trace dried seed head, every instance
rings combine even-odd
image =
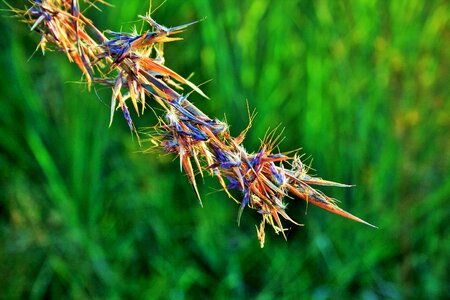
[[[283,200],[294,196],[339,215],[372,226],[374,226],[346,212],[338,207],[333,199],[314,189],[310,185],[347,186],[308,175],[309,168],[303,164],[300,156],[295,153],[291,158],[290,153],[277,153],[276,149],[282,140],[282,135],[277,133],[277,128],[268,132],[262,140],[260,149],[256,152],[248,152],[243,146],[243,142],[255,116],[254,112],[249,115],[249,124],[245,130],[235,138],[230,135],[228,125],[224,122],[210,118],[187,99],[192,93],[182,96],[177,91],[184,85],[206,98],[208,97],[194,84],[164,65],[163,43],[181,39],[173,36],[199,21],[173,27],[166,27],[157,23],[149,14],[140,17],[153,28],[143,33],[130,33],[105,31],[106,36],[81,12],[77,0],[48,0],[46,1],[31,1],[32,7],[27,10],[10,9],[17,15],[21,15],[30,28],[41,35],[39,46],[44,53],[50,43],[65,52],[69,60],[76,63],[89,84],[93,81],[112,87],[110,126],[116,109],[120,108],[130,129],[138,135],[126,102],[131,101],[137,115],[142,114],[147,105],[146,96],[156,101],[165,113],[164,117],[158,117],[159,123],[152,128],[149,138],[153,146],[158,145],[164,152],[178,154],[180,161],[180,167],[186,174],[200,203],[201,201],[196,180],[196,172],[202,176],[205,172],[215,176],[228,196],[241,205],[238,214],[238,223],[245,207],[249,207],[258,211],[263,219],[256,232],[262,248],[266,237],[264,231],[266,223],[272,226],[276,233],[280,233],[285,237],[285,229],[279,216],[293,223],[299,225],[286,214],[286,205]],[[243,195],[241,201],[236,200],[235,194]]]

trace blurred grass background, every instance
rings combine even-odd
[[[238,207],[220,191],[216,180],[207,178],[201,186],[204,208],[200,207],[188,182],[171,156],[144,155],[119,115],[110,129],[108,125],[110,91],[99,87],[96,94],[77,82],[81,73],[59,52],[33,53],[40,37],[2,11],[0,49],[1,71],[0,164],[0,298],[8,299],[72,298],[77,299],[197,299],[201,297],[221,299],[406,299],[450,299],[450,244],[448,224],[450,217],[450,73],[449,1],[275,1],[265,0],[243,1],[167,1],[153,16],[164,25],[173,26],[208,17],[182,35],[186,40],[165,46],[167,65],[186,77],[194,71],[193,83],[214,80],[201,87],[213,100],[191,97],[208,115],[228,120],[235,135],[247,125],[246,101],[259,112],[246,142],[247,149],[256,149],[266,130],[281,124],[286,138],[281,147],[282,152],[303,146],[302,152],[313,158],[314,172],[326,179],[357,185],[350,189],[322,189],[340,201],[343,208],[380,227],[377,231],[291,199],[287,212],[306,227],[292,227],[286,241],[267,229],[266,247],[260,250],[253,226],[260,221],[255,211],[245,210],[240,227],[236,224]],[[148,9],[147,2],[114,0],[115,7],[87,13],[101,29],[130,30],[138,16]],[[155,123],[150,110],[137,122],[144,127]],[[10,1],[14,6],[23,7],[25,1]]]

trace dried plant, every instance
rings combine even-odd
[[[280,139],[274,130],[267,134],[257,152],[248,152],[243,145],[244,138],[253,121],[254,114],[250,114],[250,121],[248,127],[236,137],[231,136],[226,123],[209,117],[188,100],[191,93],[183,95],[178,92],[180,85],[185,85],[204,97],[208,97],[197,86],[164,65],[163,44],[181,39],[177,35],[195,22],[170,28],[158,24],[148,15],[138,16],[152,28],[142,33],[132,33],[101,31],[80,11],[78,0],[41,0],[30,1],[31,7],[23,10],[10,7],[34,31],[41,35],[41,40],[38,46],[44,54],[49,46],[64,52],[70,61],[76,63],[82,72],[88,86],[96,83],[112,87],[110,126],[116,110],[120,109],[131,130],[139,137],[127,105],[131,104],[138,116],[147,108],[147,99],[154,99],[166,113],[163,117],[158,117],[158,123],[149,134],[149,140],[166,152],[178,155],[182,169],[186,174],[200,202],[201,200],[196,181],[196,171],[202,176],[206,173],[216,177],[223,189],[231,199],[240,204],[238,222],[244,208],[248,206],[261,214],[262,220],[257,233],[262,248],[264,244],[264,229],[266,223],[272,226],[276,233],[286,234],[280,217],[296,224],[286,213],[285,198],[297,197],[341,216],[372,226],[368,223],[338,207],[333,199],[310,186],[313,185],[348,187],[348,186],[308,175],[308,167],[303,164],[300,157],[295,151],[287,153],[277,153],[276,149]],[[107,5],[105,1],[86,1],[87,5],[95,7],[99,3]],[[239,190],[242,200],[236,199],[231,190]]]

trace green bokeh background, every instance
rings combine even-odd
[[[186,77],[195,72],[193,83],[213,80],[201,87],[212,98],[208,101],[195,94],[190,98],[210,116],[227,119],[235,136],[248,122],[247,103],[259,113],[244,145],[256,150],[267,129],[281,124],[286,138],[280,147],[283,152],[301,147],[318,175],[327,179],[357,185],[349,189],[321,189],[341,201],[341,207],[378,226],[377,230],[342,218],[292,198],[287,213],[306,226],[290,228],[287,242],[268,228],[265,248],[260,249],[254,230],[260,219],[256,212],[246,209],[239,228],[236,223],[238,206],[223,193],[215,180],[208,178],[199,184],[205,208],[201,207],[174,157],[143,153],[119,114],[108,129],[110,91],[101,87],[89,92],[80,81],[80,72],[61,52],[33,53],[40,38],[6,12],[1,12],[0,67],[1,108],[0,126],[0,298],[147,299],[393,299],[450,299],[450,203],[450,32],[449,28],[450,8],[449,1],[330,1],[241,1],[168,1],[152,15],[162,24],[173,26],[208,17],[183,34],[184,40],[166,46],[166,65]],[[87,13],[101,29],[128,31],[142,24],[134,21],[148,10],[147,1],[114,1],[115,8],[102,7],[103,13],[92,9]],[[148,127],[156,122],[150,109],[136,124]],[[24,7],[24,1],[10,1],[13,6]]]

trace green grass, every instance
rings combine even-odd
[[[326,179],[357,185],[350,189],[326,189],[327,193],[340,200],[343,208],[378,226],[376,230],[291,200],[287,213],[307,226],[291,229],[287,241],[269,231],[265,248],[260,250],[254,229],[259,217],[251,210],[245,211],[239,228],[236,223],[238,207],[221,192],[216,181],[208,178],[200,186],[204,204],[202,209],[177,163],[167,156],[144,155],[124,122],[118,117],[108,129],[110,91],[98,88],[99,98],[77,82],[81,73],[59,52],[32,55],[39,38],[18,22],[2,13],[1,65],[0,172],[0,285],[4,299],[55,297],[103,299],[140,298],[156,299],[211,298],[360,299],[449,298],[450,243],[447,222],[450,218],[450,151],[449,26],[450,6],[444,1],[345,2],[341,1],[172,1],[166,2],[154,15],[160,23],[170,26],[208,17],[183,35],[185,40],[166,46],[167,65],[185,77],[194,72],[193,83],[214,80],[201,87],[212,100],[192,98],[209,116],[226,117],[235,135],[247,125],[246,99],[258,113],[246,143],[247,149],[256,149],[267,128],[282,124],[286,138],[280,148],[285,151],[300,147],[313,158],[314,172]],[[141,1],[113,1],[115,8],[105,8],[103,14],[93,10],[88,13],[103,28],[128,30],[147,8]],[[138,125],[150,125],[155,120],[150,111],[139,120]]]

